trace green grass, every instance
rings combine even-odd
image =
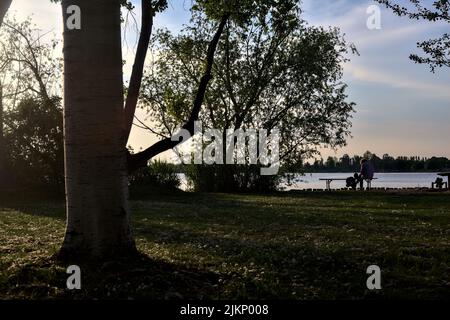
[[[54,264],[49,258],[58,248],[64,233],[64,204],[57,201],[35,201],[1,200],[0,205],[0,299],[133,298],[174,299],[178,298],[207,299],[382,299],[390,298],[423,299],[450,298],[450,194],[366,193],[328,193],[281,194],[272,196],[180,194],[154,197],[146,200],[132,202],[133,224],[138,249],[146,255],[137,261],[120,260],[100,265],[83,265],[83,290],[75,292],[65,290],[65,265]],[[371,292],[366,289],[366,268],[374,263],[382,268],[382,291]]]

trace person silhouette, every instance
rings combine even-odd
[[[359,176],[360,189],[363,190],[364,188],[364,180],[370,180],[374,178],[374,170],[373,166],[370,161],[366,159],[362,159],[360,163],[361,165],[361,170]]]

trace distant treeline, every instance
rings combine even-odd
[[[408,157],[403,156],[395,158],[387,154],[380,157],[368,151],[362,156],[357,155],[352,157],[346,154],[340,158],[334,157],[328,157],[326,160],[322,159],[317,159],[313,162],[308,162],[303,165],[303,170],[306,172],[359,172],[361,159],[365,158],[370,160],[374,166],[377,172],[427,172],[450,171],[450,159],[443,157],[431,157],[431,158],[412,156]]]

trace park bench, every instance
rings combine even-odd
[[[327,191],[331,191],[331,183],[334,181],[345,181],[348,179],[346,178],[322,178],[318,180],[321,181],[325,181],[326,183],[326,189]],[[364,179],[364,182],[365,180],[367,184],[367,188],[369,191],[372,187],[371,186],[371,184],[373,180],[377,180],[377,178],[373,178],[371,179]]]
[[[439,181],[437,180],[436,182],[432,182],[432,189],[448,189],[448,183],[446,182]]]
[[[436,180],[436,182],[432,183],[432,190],[433,188],[434,190],[435,186],[440,189],[445,185],[445,189],[448,189],[450,185],[450,172],[441,172],[443,173],[438,173],[438,176],[443,177],[447,177],[448,179],[448,181],[446,182],[444,182]],[[439,182],[441,183],[438,183]]]

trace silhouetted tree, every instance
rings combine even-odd
[[[422,158],[415,156],[411,157],[401,156],[395,158],[387,154],[384,154],[382,159],[368,151],[363,157],[355,155],[354,157],[349,160],[345,154],[337,163],[333,157],[329,157],[325,164],[323,163],[323,159],[315,161],[313,165],[305,164],[304,168],[306,172],[356,172],[360,170],[360,160],[363,158],[370,159],[377,172],[417,172],[426,171],[431,172],[442,171],[446,171],[450,169],[450,160],[443,157]]]
[[[64,184],[64,168],[63,133],[62,108],[58,97],[48,100],[30,97],[20,101],[14,109],[8,115],[8,122],[9,128],[5,134],[5,140],[7,147],[9,158],[8,158],[15,182],[28,186],[49,187],[61,190]]]
[[[120,8],[124,1],[116,0],[63,0],[62,5],[65,22],[69,17],[66,9],[72,5],[80,6],[82,13],[82,28],[71,30],[66,27],[64,34],[64,62],[65,77],[64,104],[66,165],[67,227],[65,239],[59,257],[73,256],[102,258],[117,254],[128,254],[136,251],[130,228],[128,202],[127,177],[128,173],[145,166],[149,160],[162,152],[172,149],[180,143],[167,139],[162,140],[151,147],[136,154],[127,154],[126,145],[138,100],[135,95],[139,93],[141,88],[141,74],[148,48],[146,44],[150,36],[154,14],[168,6],[166,1],[152,1],[142,0],[142,24],[138,49],[125,102],[123,96],[122,61],[120,24],[121,20]],[[265,5],[265,0],[261,2],[229,0],[224,1],[198,0],[193,3],[193,10],[203,10],[215,23],[215,33],[209,43],[205,59],[188,120],[182,127],[190,132],[194,132],[194,124],[201,110],[208,85],[212,77],[212,71],[216,49],[226,24],[232,13],[235,19],[251,19],[255,6]]]
[[[348,154],[344,154],[340,160],[341,163],[343,168],[349,168],[351,165],[351,159],[349,155]]]
[[[229,21],[219,44],[213,68],[215,76],[211,81],[200,117],[204,128],[220,129],[225,142],[227,129],[278,129],[281,135],[280,158],[283,166],[293,167],[315,154],[320,144],[335,147],[345,145],[351,124],[350,120],[354,104],[347,101],[346,85],[341,82],[342,64],[346,59],[345,54],[352,48],[346,44],[338,30],[309,27],[302,20],[298,0],[271,1],[261,7],[253,19],[245,21]],[[189,119],[190,104],[202,70],[201,54],[207,46],[204,39],[210,37],[214,31],[214,26],[205,14],[194,15],[189,26],[179,36],[173,36],[167,31],[160,31],[155,39],[158,44],[158,59],[146,73],[142,107],[148,110],[156,125],[152,131],[164,139],[168,138]],[[237,173],[229,166],[217,166],[215,171],[208,169],[204,171],[221,177],[221,181],[231,179],[230,184],[241,184],[242,177],[247,176],[243,165]],[[237,191],[231,187],[224,191]],[[222,175],[218,171],[226,171]]]
[[[0,139],[0,183],[10,185],[12,181],[24,183],[29,182],[44,182],[61,185],[61,178],[63,174],[62,161],[62,112],[59,98],[51,96],[58,91],[59,87],[61,64],[59,60],[54,58],[53,51],[58,41],[52,39],[49,43],[42,40],[41,32],[34,28],[30,19],[18,23],[12,18],[4,22],[0,34],[0,86],[1,90],[0,109],[0,126],[1,130]],[[56,166],[52,159],[59,159],[59,170],[53,170]],[[44,159],[48,159],[49,163],[44,165]],[[6,165],[13,167],[5,171]],[[59,147],[50,147],[53,143]],[[43,168],[54,168],[50,171]]]

